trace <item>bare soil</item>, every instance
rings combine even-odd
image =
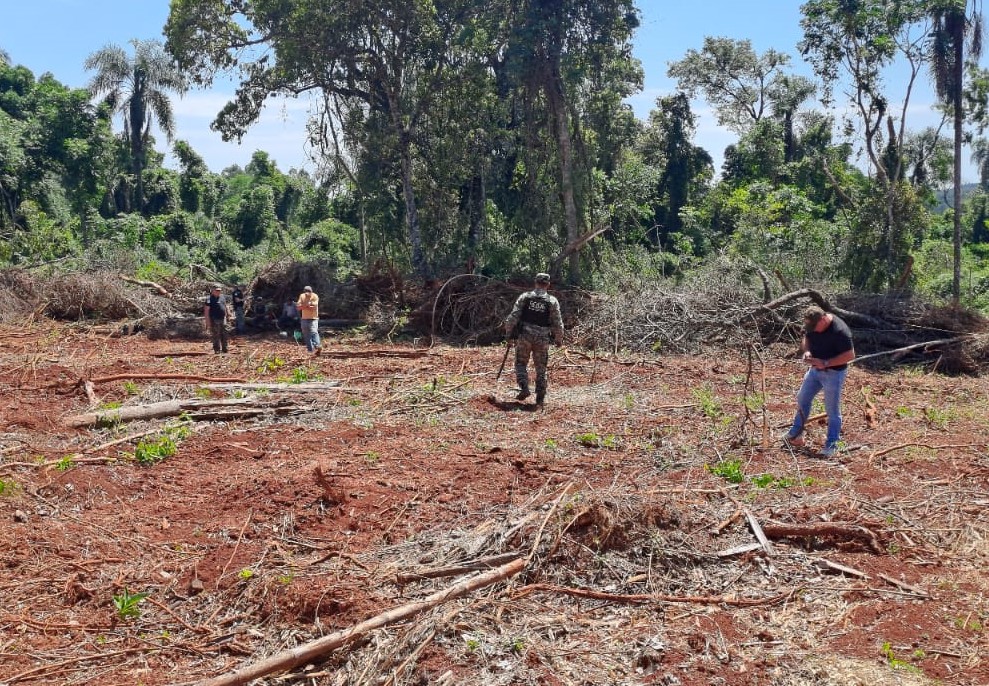
[[[761,351],[764,362],[741,351],[679,357],[644,357],[566,349],[551,353],[549,397],[543,409],[514,401],[511,361],[499,382],[494,377],[505,349],[370,344],[357,337],[327,337],[324,353],[315,358],[290,341],[266,335],[235,338],[228,355],[207,354],[208,343],[111,336],[108,329],[45,323],[0,332],[0,684],[186,684],[219,677],[452,586],[478,572],[421,579],[400,578],[508,552],[527,560],[523,572],[357,637],[343,647],[257,681],[264,684],[621,684],[708,685],[989,684],[986,626],[989,621],[989,384],[981,378],[942,376],[919,367],[880,372],[853,366],[845,394],[845,450],[833,460],[779,446],[803,369],[786,347]],[[91,410],[212,397],[255,403],[261,414],[230,413],[212,420],[170,417],[69,429],[66,418]],[[267,390],[209,387],[209,378],[288,385]],[[173,455],[154,455],[166,434],[177,446]],[[766,530],[768,545],[737,552],[758,543],[755,530]],[[825,428],[818,421],[809,440],[819,446]]]

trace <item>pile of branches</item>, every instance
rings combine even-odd
[[[375,265],[367,274],[342,282],[334,280],[335,268],[331,264],[318,261],[300,263],[288,258],[266,267],[248,286],[246,293],[247,297],[259,296],[267,301],[272,301],[279,304],[289,300],[295,301],[306,286],[311,286],[320,299],[320,320],[359,320],[364,318],[371,305],[379,301],[397,303],[402,301],[403,282],[394,270],[384,265]]]
[[[459,344],[490,344],[504,339],[503,323],[510,313],[518,297],[533,287],[531,283],[497,281],[487,276],[476,274],[459,274],[439,284],[431,291],[423,293],[417,306],[410,315],[411,326],[421,334]],[[576,326],[582,310],[592,296],[578,288],[552,292],[560,301],[565,328],[570,329]]]
[[[10,324],[30,319],[41,300],[40,285],[28,271],[17,269],[5,269],[0,272],[0,322]]]

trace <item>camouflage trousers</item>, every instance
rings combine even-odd
[[[531,356],[534,364],[536,377],[535,388],[537,395],[541,396],[545,394],[547,386],[547,370],[549,347],[549,341],[542,338],[537,338],[524,334],[516,340],[515,349],[515,370],[517,382],[520,389],[529,389],[528,363]]]

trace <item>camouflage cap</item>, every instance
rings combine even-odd
[[[537,273],[535,276],[535,283],[546,283],[546,284],[550,283],[550,275],[547,273]]]

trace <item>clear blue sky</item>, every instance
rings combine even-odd
[[[168,13],[168,0],[5,0],[0,25],[0,47],[8,53],[14,63],[28,67],[38,76],[47,71],[69,87],[85,87],[91,75],[82,70],[86,56],[110,43],[126,47],[130,39],[159,39]],[[676,0],[638,0],[643,22],[635,38],[635,55],[642,61],[645,74],[645,90],[629,100],[638,116],[645,120],[657,97],[671,93],[676,85],[666,77],[667,62],[681,58],[689,48],[700,49],[705,35],[749,39],[758,53],[770,48],[796,55],[795,45],[801,39],[799,0],[707,0],[703,2],[684,2]],[[267,150],[283,172],[293,167],[311,169],[305,149],[305,124],[308,108],[308,99],[286,100],[271,107],[240,145],[224,142],[208,126],[233,90],[232,86],[207,92],[193,91],[174,103],[180,139],[187,140],[203,157],[214,172],[233,164],[246,165],[255,149]],[[703,102],[693,103],[700,120],[696,143],[708,149],[719,167],[723,149],[736,137],[718,127]],[[908,123],[915,129],[935,122],[931,109],[932,98],[925,73],[922,87],[915,93]],[[793,59],[794,70],[810,76],[810,69],[797,58]],[[966,176],[976,177],[966,158]]]

